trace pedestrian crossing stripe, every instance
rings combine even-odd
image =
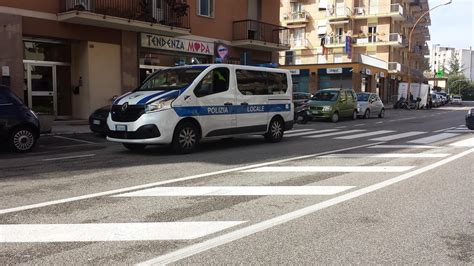
[[[413,140],[407,142],[409,143],[424,144],[428,144],[443,140],[454,137],[459,135],[460,134],[450,133],[440,133],[442,134],[438,134],[431,136],[427,137]]]
[[[395,132],[396,131],[388,130],[379,130],[381,131],[376,131],[364,133],[352,135],[340,137],[335,138],[338,139],[349,140],[354,139],[361,138],[378,135],[386,134]]]
[[[384,153],[382,154],[335,154],[327,155],[319,157],[320,158],[441,158],[449,156],[451,154],[441,153]]]
[[[241,171],[246,173],[253,172],[271,172],[319,172],[379,172],[402,172],[407,171],[414,168],[414,166],[273,166],[269,167],[263,167]]]

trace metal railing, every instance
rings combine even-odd
[[[365,6],[354,7],[353,11],[353,15],[357,16],[376,15],[383,15],[387,14],[398,13],[399,15],[403,15],[404,13],[403,7],[399,4],[389,4],[391,5],[370,6],[367,7]]]
[[[346,36],[344,35],[337,35],[333,36],[326,36],[325,39],[325,45],[344,45],[346,42]]]
[[[350,15],[349,12],[350,9],[346,6],[341,6],[329,5],[326,10],[326,16],[331,18],[346,17]]]
[[[169,0],[62,0],[60,10],[61,13],[71,11],[84,11],[98,14],[106,16],[110,16],[146,22],[155,23],[176,27],[189,29],[190,27],[189,5],[179,0],[167,1]]]
[[[281,45],[289,45],[289,29],[285,27],[254,20],[243,20],[239,21],[233,21],[233,41],[244,40],[254,40],[276,44]]]
[[[299,12],[290,12],[284,15],[283,20],[286,21],[301,20],[305,20],[309,19],[310,15],[307,11],[303,11]]]
[[[290,38],[289,40],[289,44],[290,44],[292,48],[305,48],[309,46],[309,40],[305,38]]]
[[[365,36],[361,37],[361,36],[353,38],[355,44],[377,43],[381,43],[394,42],[404,45],[406,45],[406,43],[405,38],[404,38],[398,33],[391,33],[387,35],[388,34],[382,33],[377,33],[375,34],[367,34],[367,36]]]

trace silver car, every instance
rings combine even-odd
[[[357,94],[359,107],[360,109],[358,116],[360,116],[366,119],[370,118],[372,116],[378,116],[379,118],[383,118],[385,113],[385,108],[383,103],[379,96],[376,93],[360,92],[358,93]]]

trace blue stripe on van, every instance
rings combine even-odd
[[[143,105],[147,103],[147,102],[153,98],[154,98],[170,91],[160,91],[160,92],[150,95],[146,97],[145,97],[139,101],[138,100],[137,105]]]
[[[217,106],[202,106],[180,107],[172,107],[180,117],[195,116],[221,115],[241,114],[252,113],[261,113],[284,112],[290,112],[291,110],[290,104],[263,104],[261,105],[256,105],[240,106],[242,105],[225,106],[221,105]]]

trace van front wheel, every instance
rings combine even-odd
[[[199,140],[199,136],[197,127],[192,123],[186,122],[179,125],[176,129],[174,133],[172,144],[172,148],[173,152],[180,154],[185,154],[193,152],[195,149]]]
[[[276,117],[275,119],[274,117],[270,123],[267,133],[264,135],[267,142],[276,143],[276,142],[280,142],[283,137],[284,130],[284,126],[283,122],[281,118]]]

